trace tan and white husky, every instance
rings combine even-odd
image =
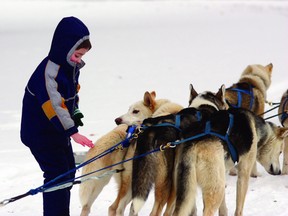
[[[265,110],[266,93],[271,84],[271,80],[273,64],[271,63],[265,66],[258,64],[248,65],[242,73],[238,82],[234,84],[230,87],[226,89],[225,98],[230,107],[245,108],[252,111],[257,115],[261,115],[263,118],[264,108]],[[258,177],[256,162],[251,173],[251,177]],[[236,169],[234,168],[230,170],[230,175],[236,175]]]
[[[154,92],[145,92],[144,95],[143,100],[137,102],[131,105],[127,113],[115,119],[115,121],[118,126],[103,136],[95,142],[95,147],[89,150],[85,160],[88,160],[95,156],[112,147],[124,140],[126,136],[126,132],[128,125],[141,124],[143,120],[154,115],[160,115],[170,113],[175,113],[182,109],[183,107],[166,99],[156,99],[156,93]],[[109,208],[109,215],[122,215],[126,206],[130,201],[131,197],[131,182],[132,162],[127,162],[96,173],[92,175],[100,175],[110,169],[124,169],[123,172],[113,175],[118,185],[119,189],[117,198]],[[112,176],[107,177],[96,180],[92,180],[84,182],[80,185],[79,195],[82,208],[81,216],[85,216],[89,215],[92,205],[99,195],[104,187],[104,186],[108,184]],[[113,152],[83,167],[82,172],[82,176],[93,171],[103,168],[121,161],[125,158],[131,158],[134,154],[134,145],[130,145],[128,148],[120,149]]]

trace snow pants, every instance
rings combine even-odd
[[[59,143],[50,143],[50,145],[46,143],[42,143],[37,145],[28,146],[38,163],[41,169],[44,173],[44,183],[46,183],[74,168],[75,168],[75,163],[72,146],[69,139],[64,146],[63,142]],[[69,216],[70,198],[70,191],[72,187],[68,187],[70,188],[66,188],[50,192],[43,192],[43,206],[44,216]],[[55,183],[63,182],[66,180],[74,179],[75,175],[75,171],[70,173],[57,181]]]

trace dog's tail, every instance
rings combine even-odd
[[[182,154],[180,159],[179,160],[178,168],[176,172],[177,178],[177,194],[175,210],[173,215],[193,215],[194,211],[196,211],[196,202],[197,186],[196,165],[195,156],[194,158],[186,152]]]
[[[147,199],[153,184],[155,178],[156,172],[157,157],[154,152],[143,157],[133,160],[132,184],[132,204],[130,210],[130,215],[137,215]],[[148,139],[145,139],[145,137],[139,136],[136,147],[135,155],[140,155],[144,153],[150,152],[153,148],[154,136],[148,136]]]
[[[139,159],[133,161],[133,165],[132,184],[132,201],[131,210],[135,216],[138,213],[146,201],[151,190],[154,180],[156,173],[155,167],[156,161],[155,155],[151,154]]]

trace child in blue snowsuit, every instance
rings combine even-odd
[[[83,116],[78,107],[78,94],[79,86],[78,79],[80,74],[80,70],[85,64],[81,59],[91,48],[91,44],[89,38],[89,31],[83,22],[74,17],[66,17],[59,22],[54,33],[50,50],[48,56],[42,60],[30,78],[26,87],[23,101],[21,127],[21,139],[24,144],[29,147],[44,174],[44,183],[51,181],[56,177],[70,170],[75,168],[75,164],[70,137],[76,142],[84,146],[93,147],[92,141],[79,133],[77,127],[83,125],[81,119]],[[70,196],[71,187],[50,192],[43,192],[43,206],[44,216],[69,216]],[[62,182],[73,179],[75,175],[75,171],[58,181]]]

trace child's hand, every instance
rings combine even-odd
[[[78,133],[76,133],[71,136],[74,141],[79,144],[80,144],[85,147],[86,146],[90,148],[93,148],[94,146],[93,142],[86,137]]]

